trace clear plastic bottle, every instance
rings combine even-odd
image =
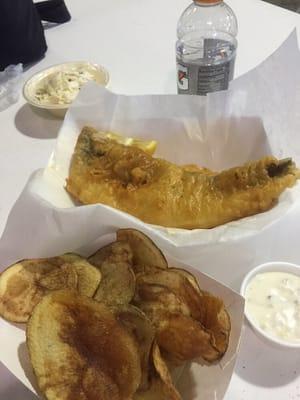
[[[237,45],[236,35],[238,30],[236,17],[231,8],[221,0],[194,0],[194,2],[184,11],[179,20],[177,27],[177,35],[178,39],[176,43],[177,73],[177,79],[178,93],[183,94],[191,94],[204,95],[211,92],[227,89],[229,82],[233,77],[234,67]]]

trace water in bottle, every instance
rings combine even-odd
[[[221,0],[194,0],[194,2],[184,11],[179,20],[177,28],[176,56],[177,60],[177,79],[178,93],[183,94],[188,94],[205,95],[210,92],[218,91],[227,89],[230,81],[233,77],[234,67],[237,45],[236,34],[237,36],[237,20],[231,8]]]

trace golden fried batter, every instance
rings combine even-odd
[[[119,144],[113,140],[104,138],[103,134],[92,128],[85,127],[79,136],[71,164],[69,176],[66,187],[67,191],[84,204],[102,203],[129,213],[148,223],[164,226],[190,229],[197,228],[211,228],[231,221],[267,210],[274,205],[282,192],[288,187],[293,186],[300,174],[291,160],[278,160],[273,157],[269,157],[218,173],[189,166],[182,167],[162,159],[154,158],[138,148]]]

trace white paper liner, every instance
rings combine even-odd
[[[82,127],[87,124],[103,130],[108,130],[130,136],[158,140],[157,156],[179,163],[195,163],[217,170],[230,167],[271,154],[281,158],[290,156],[300,165],[300,58],[295,31],[280,48],[264,62],[255,69],[231,83],[230,90],[211,94],[206,97],[167,95],[132,96],[116,95],[91,82],[85,86],[68,112],[60,131],[56,146],[46,169],[33,174],[10,214],[0,245],[0,269],[18,259],[30,256],[38,251],[41,256],[50,254],[48,243],[56,242],[60,252],[76,247],[87,237],[91,241],[120,227],[134,227],[140,229],[152,238],[171,256],[197,266],[195,262],[200,256],[206,263],[205,253],[226,245],[230,246],[237,242],[249,241],[242,264],[249,268],[248,253],[261,252],[262,248],[255,243],[257,236],[263,231],[272,236],[278,233],[278,228],[297,207],[300,197],[300,184],[284,191],[277,205],[269,211],[223,225],[209,230],[198,229],[192,230],[170,229],[147,224],[130,215],[104,205],[75,206],[64,187],[74,146]],[[218,279],[224,279],[219,266],[214,265],[211,270],[203,269]],[[237,268],[237,252],[233,251],[232,265]],[[234,286],[228,273],[224,283]],[[75,239],[73,230],[81,230],[81,235]],[[279,249],[287,243],[282,240]]]

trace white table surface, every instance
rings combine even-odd
[[[72,21],[67,24],[50,28],[46,32],[48,51],[44,59],[23,74],[25,79],[35,72],[54,64],[74,60],[88,60],[102,64],[108,68],[111,76],[110,88],[116,92],[127,94],[176,93],[176,80],[174,47],[177,21],[181,12],[189,4],[189,0],[65,0],[72,15]],[[8,214],[30,175],[33,171],[44,166],[51,152],[59,128],[62,122],[45,113],[34,113],[21,97],[19,102],[4,111],[0,112],[0,180],[1,184],[0,207],[0,235],[4,228]],[[226,400],[291,400],[300,398],[300,352],[275,349],[257,337],[246,324],[236,369],[226,396]],[[282,9],[257,0],[228,0],[228,4],[235,10],[239,24],[239,45],[236,63],[235,76],[239,76],[256,66],[275,50],[297,25],[300,39],[300,15]],[[0,363],[0,400],[33,400],[37,398],[28,390]]]

